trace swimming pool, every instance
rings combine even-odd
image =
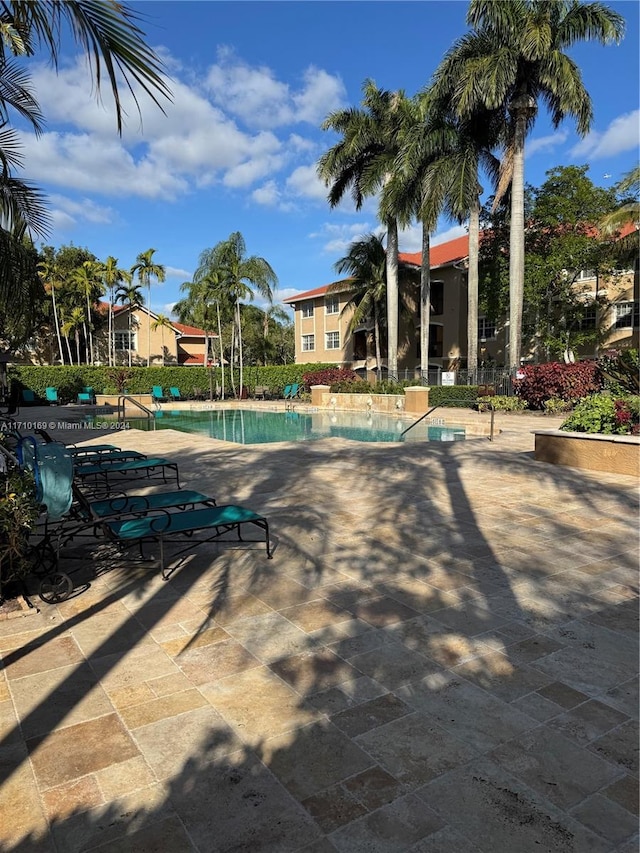
[[[363,442],[399,442],[401,433],[412,422],[386,415],[343,412],[278,412],[259,410],[222,408],[211,410],[186,411],[167,409],[156,413],[155,423],[143,418],[126,418],[132,428],[144,430],[163,429],[173,429],[184,432],[202,434],[208,437],[241,444],[258,444],[285,441],[308,441],[334,436]],[[465,436],[464,428],[422,424],[411,431],[411,440],[446,441],[462,440]]]

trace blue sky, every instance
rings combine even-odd
[[[46,189],[54,222],[49,244],[86,246],[101,259],[113,254],[124,268],[132,265],[138,252],[156,248],[155,260],[167,267],[167,282],[152,287],[151,308],[166,313],[180,296],[179,285],[191,278],[201,251],[241,230],[249,253],[266,257],[278,276],[277,300],[334,280],[333,264],[347,251],[350,241],[378,228],[374,199],[358,212],[347,202],[332,211],[315,173],[315,162],[336,139],[319,128],[330,110],[360,103],[362,82],[371,77],[379,87],[414,94],[426,85],[451,41],[464,33],[467,2],[147,2],[131,4],[142,16],[147,40],[164,58],[174,98],[164,114],[142,96],[142,127],[136,109],[124,98],[129,117],[122,138],[117,136],[110,94],[104,92],[103,104],[96,104],[84,59],[66,53],[57,75],[49,65],[31,63],[36,91],[48,122],[39,139],[24,131],[25,177]],[[627,34],[621,46],[579,45],[572,52],[593,100],[595,117],[591,135],[580,141],[570,120],[554,132],[543,109],[528,140],[525,180],[539,186],[546,170],[558,165],[589,163],[592,181],[608,187],[637,163],[639,142],[639,3],[633,1],[609,3],[627,19]],[[400,249],[415,252],[421,247],[417,228],[401,234]],[[443,220],[433,242],[459,235],[462,230]]]

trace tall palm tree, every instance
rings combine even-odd
[[[352,108],[335,111],[326,118],[322,126],[324,130],[332,130],[342,135],[342,139],[321,157],[317,165],[318,174],[330,188],[328,198],[331,207],[335,207],[349,188],[357,210],[361,208],[364,198],[376,193],[391,180],[400,144],[400,132],[405,115],[403,106],[406,99],[403,92],[394,92],[378,89],[373,81],[368,80],[364,83],[361,109]],[[388,371],[391,376],[397,376],[398,330],[398,224],[394,210],[381,212],[381,219],[387,232],[387,293]]]
[[[540,99],[550,111],[553,126],[557,128],[568,115],[576,120],[578,132],[583,136],[589,131],[592,120],[591,99],[583,84],[579,68],[564,51],[579,41],[596,40],[603,44],[618,43],[624,34],[624,17],[599,2],[580,3],[573,0],[503,0],[499,3],[482,0],[471,0],[466,20],[474,29],[458,40],[448,52],[436,72],[433,85],[439,93],[451,93],[457,115],[464,120],[480,107],[503,110],[508,133],[502,165],[502,178],[496,194],[496,203],[511,185],[510,256],[509,365],[513,371],[520,365],[524,282],[524,162],[525,140],[534,123]]]
[[[155,331],[160,327],[161,331],[162,365],[163,367],[165,364],[164,329],[172,329],[172,320],[166,315],[159,313],[151,325],[151,328]]]
[[[87,342],[87,363],[94,364],[95,358],[92,330],[93,326],[92,315],[92,306],[102,293],[101,265],[93,261],[84,261],[81,266],[73,271],[70,278],[72,284],[76,286],[85,299],[86,314],[85,331],[85,338]]]
[[[84,325],[86,321],[85,315],[82,308],[76,307],[71,310],[68,317],[62,326],[62,330],[68,340],[70,334],[74,335],[76,350],[76,356],[77,364],[80,365],[80,330]],[[68,354],[72,355],[70,349]],[[73,364],[73,359],[71,358],[71,364]]]
[[[140,284],[147,286],[148,300],[148,310],[151,311],[151,279],[154,278],[159,282],[164,282],[166,277],[166,271],[164,265],[154,263],[152,259],[156,249],[151,248],[137,255],[136,262],[131,269],[131,276],[133,277],[137,274]],[[149,321],[148,328],[148,339],[147,366],[150,366],[150,339],[151,327]]]
[[[342,314],[352,312],[348,327],[349,333],[353,334],[357,327],[371,318],[373,322],[377,380],[381,380],[380,318],[384,316],[387,284],[386,279],[386,253],[381,237],[375,234],[369,234],[364,239],[351,243],[348,253],[334,264],[334,269],[341,274],[349,274],[349,282],[339,282],[329,287],[329,292],[342,291],[346,285],[350,297],[342,309]]]
[[[132,282],[119,285],[115,294],[115,301],[128,306],[128,366],[132,367],[132,349],[131,345],[132,327],[132,319],[133,311],[144,305],[144,299],[140,287]]]
[[[60,283],[60,274],[58,266],[55,262],[42,261],[38,265],[39,274],[45,287],[51,293],[53,315],[60,360],[61,364],[64,364],[64,357],[58,312],[56,301],[56,290]]]
[[[269,346],[269,333],[273,326],[283,322],[288,324],[290,321],[290,315],[279,305],[270,304],[262,310],[263,318],[263,336],[264,340],[263,359],[263,365],[267,366],[267,350]]]
[[[101,266],[102,281],[109,295],[108,318],[108,362],[111,367],[115,364],[114,342],[113,331],[113,315],[114,293],[115,289],[124,282],[131,283],[131,273],[118,267],[118,259],[110,255]]]
[[[218,259],[221,276],[220,281],[235,302],[237,338],[238,344],[240,394],[242,394],[243,378],[242,327],[240,305],[243,300],[254,298],[254,289],[270,304],[273,300],[273,291],[277,286],[278,278],[270,265],[264,258],[257,256],[246,256],[246,245],[241,232],[233,232],[228,238],[217,246],[216,255]]]

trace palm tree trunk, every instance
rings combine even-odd
[[[110,367],[114,366],[115,360],[115,355],[113,345],[113,288],[112,284],[109,288],[108,326],[108,363]]]
[[[525,109],[515,109],[515,130],[513,144],[513,166],[511,208],[509,276],[510,292],[509,323],[509,366],[512,372],[519,368],[522,342],[522,323],[524,280],[524,150],[527,114]]]
[[[76,329],[75,332],[76,354],[78,367],[80,364],[80,354],[79,350],[80,344],[80,337],[78,329]]]
[[[70,345],[69,337],[65,335],[65,339],[67,347],[69,357],[69,361],[70,365],[73,365],[73,360],[72,353]]]
[[[83,322],[83,333],[85,341],[85,363],[89,365],[89,342],[87,324],[84,320]]]
[[[151,366],[150,365],[151,345],[151,320],[150,313],[151,309],[150,307],[151,285],[150,278],[148,284],[148,304],[147,308],[148,328],[148,344],[147,363],[147,367]]]
[[[480,213],[479,198],[475,197],[470,209],[469,230],[468,298],[467,339],[467,367],[469,377],[473,384],[477,372],[478,362],[478,287],[479,273],[478,269],[479,249],[479,217]]]
[[[422,226],[422,248],[421,271],[420,302],[420,340],[421,358],[420,365],[422,377],[428,381],[430,314],[431,303],[430,290],[431,283],[430,278],[430,235],[428,225],[423,221]]]
[[[387,223],[386,277],[387,281],[387,362],[389,378],[397,380],[398,374],[398,235],[397,220],[393,219]]]
[[[89,294],[88,290],[86,294],[87,310],[87,323],[88,331],[88,346],[89,348],[88,357],[90,357],[90,363],[93,364],[94,360],[93,339],[91,329],[91,311]]]
[[[237,315],[238,337],[239,374],[240,398],[242,398],[243,388],[243,360],[242,337],[241,322],[240,303],[238,299],[236,305]]]
[[[373,307],[374,331],[375,341],[376,363],[376,371],[377,381],[381,382],[381,360],[380,337],[380,330],[378,310],[374,300]]]
[[[51,287],[52,303],[57,340],[61,363],[64,365],[64,356],[61,337],[60,327],[55,296],[55,286],[52,282]]]
[[[132,305],[131,302],[129,307],[128,328],[128,366],[131,367],[132,365],[131,334],[132,326],[131,311],[132,313]]]
[[[217,299],[216,302],[217,317],[219,341],[221,375],[221,399],[225,400],[225,374],[223,350],[223,343],[221,321],[219,301]]]

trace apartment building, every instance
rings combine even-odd
[[[348,329],[352,313],[345,308],[350,298],[347,279],[302,292],[283,301],[294,309],[296,364],[328,363],[351,368],[364,375],[371,375],[376,368],[375,342],[372,319],[362,324],[351,333]],[[467,367],[468,235],[431,247],[430,254],[431,276],[431,309],[429,339],[429,369],[446,371]],[[578,277],[578,285],[586,300],[598,299],[603,307],[593,309],[583,321],[602,329],[605,338],[599,349],[626,346],[638,347],[639,328],[638,311],[638,265],[634,270],[619,270],[607,278],[597,277],[594,271],[582,270]],[[399,315],[398,367],[401,376],[420,372],[420,351],[419,290],[421,257],[419,253],[399,253],[399,265],[404,282],[399,289],[406,310]],[[504,365],[508,363],[508,323],[505,318],[492,318],[480,314],[478,329],[478,359],[480,364]],[[597,357],[597,348],[591,346],[590,351],[576,352],[576,356]],[[383,368],[386,364],[386,343],[383,338],[381,347]],[[526,360],[545,360],[536,354],[532,347]]]

